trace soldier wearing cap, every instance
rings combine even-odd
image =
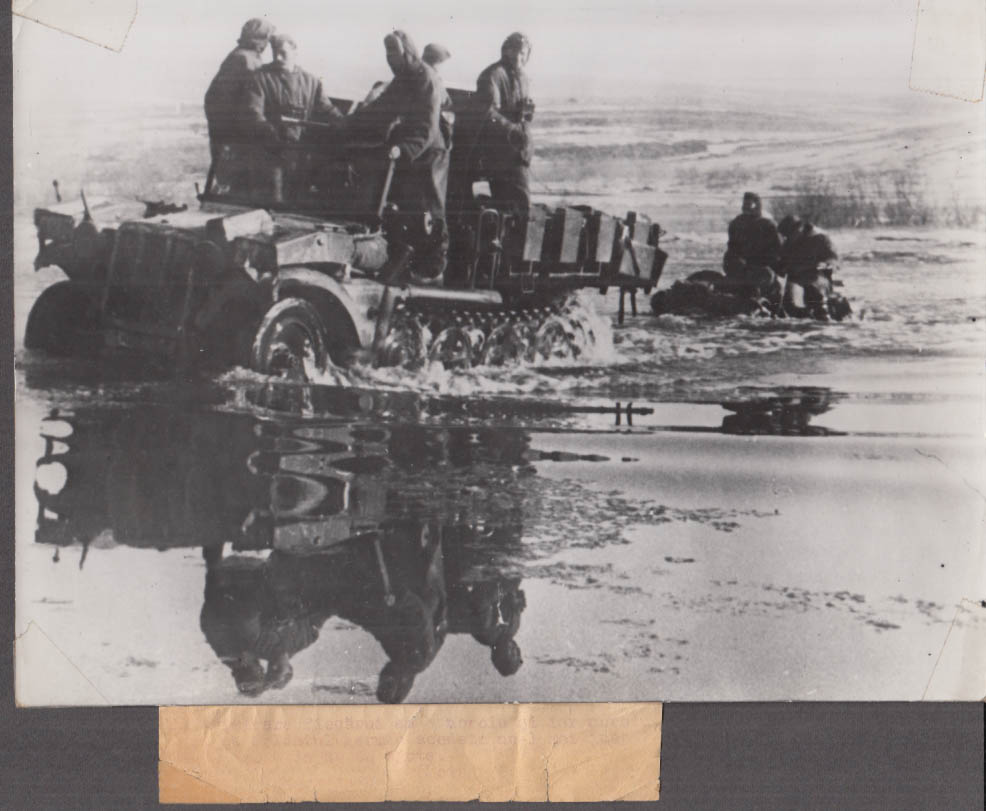
[[[780,287],[776,274],[779,265],[780,243],[777,227],[773,221],[762,213],[761,197],[753,192],[745,192],[741,213],[731,221],[728,227],[728,243],[723,259],[723,270],[726,275],[727,286],[735,289],[738,293],[756,298],[765,296],[773,303],[779,304]]]
[[[275,29],[273,25],[266,20],[254,18],[249,20],[243,25],[237,46],[226,56],[206,93],[204,103],[213,162],[217,161],[224,145],[245,142],[248,138],[241,125],[245,106],[245,93],[246,85],[253,73],[262,66],[262,56]]]
[[[315,139],[306,137],[306,128],[288,120],[328,122],[341,122],[344,117],[327,96],[319,79],[298,66],[296,60],[297,44],[289,34],[276,34],[270,38],[274,61],[256,71],[248,84],[246,94],[246,120],[258,145],[253,183],[255,192],[260,196],[272,196],[275,202],[295,195],[297,184],[304,182],[302,162],[303,156],[297,146]]]
[[[530,206],[529,169],[532,153],[527,124],[533,113],[533,105],[529,97],[529,81],[524,69],[530,55],[531,48],[527,37],[516,31],[506,38],[501,47],[501,58],[483,70],[477,79],[476,99],[484,119],[478,139],[483,170],[489,178],[491,193],[494,199],[526,209]]]
[[[334,106],[324,90],[321,80],[299,67],[296,62],[297,44],[289,34],[276,34],[270,38],[274,60],[257,71],[248,86],[246,95],[248,116],[255,134],[263,141],[273,144],[296,143],[302,140],[304,128],[284,120],[293,118],[302,121],[329,121],[343,119],[342,113]]]

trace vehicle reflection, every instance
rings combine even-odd
[[[89,409],[53,414],[42,425],[45,450],[38,462],[35,490],[39,505],[36,542],[57,546],[83,545],[82,566],[89,547],[122,545],[156,549],[200,547],[207,567],[200,628],[216,656],[229,668],[235,688],[251,698],[286,686],[293,678],[292,657],[315,643],[326,621],[333,616],[369,631],[388,658],[377,679],[376,698],[388,704],[405,700],[417,676],[430,665],[449,634],[469,634],[503,677],[519,670],[523,657],[515,639],[526,603],[511,556],[522,547],[524,477],[533,474],[528,434],[520,429],[443,428],[364,421],[261,420],[249,415],[162,409],[134,411]]]
[[[815,387],[791,388],[774,396],[722,402],[722,407],[732,413],[723,418],[721,431],[728,434],[825,436],[842,433],[824,427],[810,425],[812,418],[827,412],[838,401],[838,396],[826,388]]]

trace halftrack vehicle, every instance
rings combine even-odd
[[[248,181],[249,165],[224,153],[212,165],[196,209],[171,204],[79,199],[34,211],[39,244],[35,267],[59,266],[68,277],[43,291],[28,317],[24,346],[55,354],[90,353],[109,348],[135,351],[160,358],[180,371],[238,366],[294,379],[314,379],[328,364],[345,365],[355,358],[378,365],[413,365],[436,359],[448,365],[500,364],[534,354],[576,356],[592,338],[575,318],[563,318],[566,299],[576,290],[618,288],[623,293],[655,289],[667,256],[659,247],[660,227],[633,211],[621,219],[585,206],[550,208],[537,204],[522,212],[471,191],[483,178],[464,156],[473,154],[477,133],[466,124],[475,105],[470,92],[451,90],[455,110],[463,113],[452,142],[449,188],[469,188],[468,195],[450,197],[447,213],[450,253],[442,287],[411,283],[415,248],[429,240],[433,225],[427,215],[399,211],[389,200],[397,157],[381,144],[350,144],[329,148],[311,138],[298,148],[270,191],[260,194]],[[345,112],[352,102],[333,100]]]

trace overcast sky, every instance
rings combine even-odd
[[[223,56],[234,46],[241,23],[251,16],[267,16],[281,30],[293,34],[300,44],[299,64],[324,78],[333,95],[362,95],[375,79],[387,76],[381,39],[393,27],[405,28],[420,47],[430,40],[445,44],[454,56],[442,69],[450,86],[471,86],[479,70],[498,57],[500,41],[514,29],[526,32],[534,44],[529,68],[537,98],[655,96],[683,85],[698,85],[712,93],[751,88],[772,95],[843,94],[848,100],[867,95],[906,96],[917,0],[629,0],[618,4],[589,0],[543,3],[507,0],[479,5],[456,2],[399,3],[392,0],[217,0],[140,0],[137,18],[120,55],[33,23],[16,22],[14,50],[15,87],[20,105],[30,97],[33,113],[113,104],[126,99],[199,100]]]

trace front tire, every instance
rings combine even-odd
[[[251,356],[251,365],[254,370],[264,374],[302,382],[309,382],[319,373],[325,371],[330,362],[327,347],[326,331],[318,312],[312,304],[304,299],[291,297],[275,303],[264,316],[254,340]]]
[[[96,300],[87,289],[74,282],[63,280],[45,289],[33,305],[28,317],[25,332],[24,345],[27,349],[44,351],[53,356],[63,357],[91,353],[99,350],[101,343],[100,327],[101,321]]]

